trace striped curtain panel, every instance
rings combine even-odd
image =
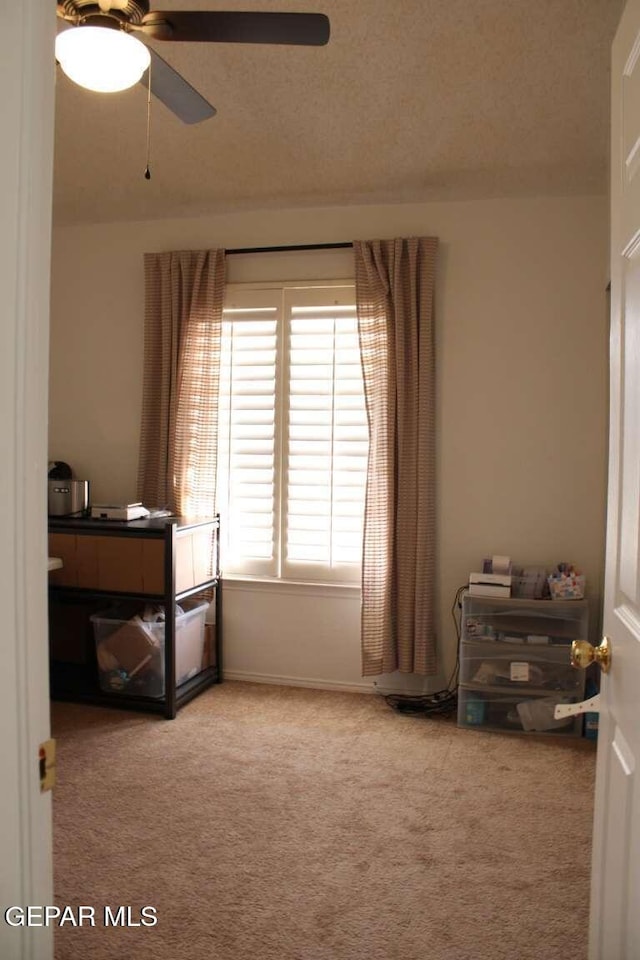
[[[370,444],[364,526],[362,581],[362,676],[371,676],[397,671],[431,676],[437,674],[434,614],[435,534],[435,371],[433,306],[437,237],[354,242],[357,312]]]
[[[218,401],[225,263],[224,250],[147,253],[144,258],[145,280],[145,319],[143,397],[137,497],[146,504],[164,508],[185,517],[210,516],[215,513]]]

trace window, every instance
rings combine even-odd
[[[223,566],[224,572],[293,580],[352,581],[359,579],[362,541],[362,525],[368,441],[353,285],[272,286],[238,285],[228,287],[223,320],[219,418],[218,501],[223,523]]]

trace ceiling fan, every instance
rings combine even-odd
[[[330,33],[329,19],[323,14],[302,13],[224,11],[150,11],[148,0],[57,0],[56,9],[61,28],[56,41],[56,56],[64,72],[75,82],[94,90],[121,90],[145,80],[144,75],[150,66],[150,91],[185,123],[196,123],[215,115],[216,111],[199,93],[152,48],[138,40],[137,35],[154,41],[251,43],[321,46],[328,42]],[[105,79],[92,81],[86,78],[84,70],[96,68],[100,62],[105,66]],[[116,69],[130,65],[130,72],[120,80],[114,79]]]

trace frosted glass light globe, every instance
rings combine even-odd
[[[88,89],[99,92],[116,92],[129,88],[139,81],[150,62],[150,55],[146,46],[134,37],[122,30],[95,26],[82,26],[62,31],[56,38],[55,53],[63,71],[72,81]]]

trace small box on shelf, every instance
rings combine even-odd
[[[551,599],[556,600],[566,600],[583,599],[585,595],[586,579],[584,575],[557,577],[549,577],[548,582]]]
[[[585,595],[586,579],[582,572],[569,563],[558,563],[558,565],[548,578],[548,583],[551,599],[556,600],[576,600],[583,599]]]

